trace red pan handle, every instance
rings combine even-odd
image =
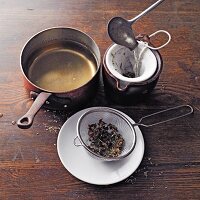
[[[52,93],[42,92],[41,92],[35,100],[30,108],[26,114],[20,118],[17,122],[18,127],[24,129],[30,128],[33,122],[34,117],[41,107],[46,101],[48,98]]]

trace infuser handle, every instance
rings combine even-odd
[[[148,42],[145,42],[145,45],[149,48],[153,50],[158,50],[166,46],[171,40],[171,34],[168,32],[164,30],[159,30],[155,32],[148,36],[149,38],[149,42],[152,36],[153,37],[158,34],[161,33],[165,33],[168,37],[168,38],[167,42],[158,47],[154,47],[149,45]]]
[[[141,118],[138,123],[132,124],[134,126],[138,126],[138,125],[146,127],[150,127],[152,126],[161,124],[167,122],[180,118],[181,118],[188,115],[193,113],[194,111],[193,107],[190,105],[181,105],[179,106],[178,106],[170,108],[157,112],[153,113],[154,114],[147,115]],[[178,116],[166,119],[167,120],[160,121],[150,124],[145,124],[141,122],[145,119],[151,118],[153,116],[157,116],[161,115],[161,114],[166,112],[173,111],[173,110],[176,111],[176,110],[180,112],[181,108],[185,108],[183,107],[188,108],[189,108],[189,110],[184,112],[184,113],[178,115]]]

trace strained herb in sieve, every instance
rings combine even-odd
[[[116,157],[120,155],[122,151],[124,144],[124,140],[122,136],[119,132],[117,127],[114,125],[110,123],[108,124],[101,119],[98,122],[98,123],[89,124],[88,127],[88,132],[90,144],[88,146],[93,152],[98,154],[102,156],[107,158],[112,157]]]

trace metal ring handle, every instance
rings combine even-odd
[[[149,48],[153,50],[158,50],[166,46],[171,40],[171,34],[168,32],[164,30],[159,30],[155,32],[150,35],[149,34],[149,38],[150,38],[160,33],[165,33],[168,37],[168,41],[162,45],[158,47],[154,47],[150,46],[146,41],[145,45]]]
[[[78,137],[77,135],[74,139],[74,145],[77,147],[83,146],[79,138]],[[76,141],[78,138],[79,142],[77,145]]]

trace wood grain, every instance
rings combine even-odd
[[[199,38],[200,26],[199,20],[200,16],[200,0],[166,1],[152,12],[141,19],[133,27],[136,33],[145,33],[149,34],[159,29],[164,29],[172,33],[172,41],[168,46],[160,51],[164,62],[164,68],[156,87],[149,97],[136,104],[129,106],[117,105],[106,98],[102,82],[95,98],[88,103],[85,107],[96,106],[109,106],[121,110],[137,121],[140,117],[162,109],[182,104],[192,104],[196,112],[189,117],[150,128],[141,128],[145,141],[145,154],[142,162],[136,172],[122,182],[113,185],[100,187],[82,182],[71,175],[63,166],[58,158],[56,144],[59,131],[64,122],[71,116],[74,112],[40,110],[36,117],[33,125],[30,129],[22,130],[12,123],[25,113],[32,103],[28,92],[24,89],[19,61],[22,48],[28,39],[33,35],[46,28],[60,26],[77,28],[87,33],[96,41],[100,48],[102,57],[108,46],[112,43],[107,34],[107,22],[114,16],[120,16],[130,19],[152,4],[155,0],[128,1],[104,0],[100,1],[94,0],[75,0],[71,1],[65,0],[37,0],[33,1],[17,0],[0,0],[0,113],[4,113],[0,120],[0,200],[41,200],[46,199],[51,200],[76,200],[125,199],[129,200],[134,199],[153,199],[200,200],[200,123],[200,74],[199,61],[200,53],[199,48],[200,42]]]

